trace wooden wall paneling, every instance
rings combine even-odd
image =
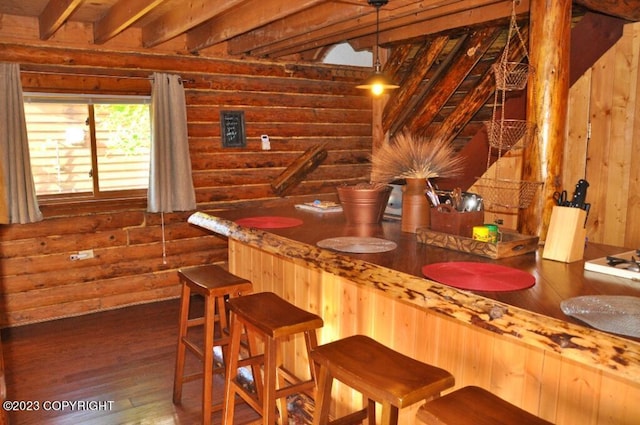
[[[610,51],[592,68],[591,115],[591,136],[588,149],[587,180],[591,182],[606,182],[609,171],[608,144],[611,124],[610,117],[613,88],[613,80],[605,77],[608,71],[608,67],[612,65],[610,61],[612,56]],[[604,241],[606,230],[604,224],[607,211],[606,204],[606,186],[602,184],[593,184],[588,195],[592,206],[590,213],[594,220],[590,222],[591,226],[588,230],[588,237],[596,241]]]
[[[634,52],[632,48],[634,44],[630,32],[633,28],[629,25],[625,30],[626,35],[619,40],[612,52],[613,67],[613,78],[614,82],[611,115],[612,124],[610,137],[609,172],[606,184],[607,189],[607,200],[606,204],[607,212],[605,219],[605,237],[604,242],[612,245],[623,246],[625,239],[626,215],[628,207],[629,180],[630,164],[634,156],[631,150],[634,116],[630,113],[635,110],[636,96],[635,84],[638,71],[638,49]]]
[[[589,135],[591,70],[588,70],[585,74],[574,83],[570,90],[568,105],[568,124],[567,137],[564,150],[562,172],[562,179],[560,187],[571,195],[576,183],[581,179],[585,178],[586,174],[587,148]]]
[[[560,383],[558,396],[563,402],[563,409],[559,409],[558,414],[556,419],[558,423],[569,424],[591,423],[595,424],[600,423],[598,419],[598,406],[601,395],[601,372],[597,371],[589,370],[575,366],[572,362],[562,361],[560,373]],[[587,417],[589,422],[584,422]],[[581,420],[576,419],[581,416]]]
[[[586,176],[591,185],[588,194],[589,202],[593,205],[588,220],[588,239],[598,242],[628,246],[632,247],[640,243],[640,238],[629,237],[629,223],[627,217],[634,207],[630,189],[634,181],[631,173],[633,162],[634,130],[638,117],[636,110],[637,98],[638,60],[637,36],[638,24],[627,24],[624,29],[623,36],[614,47],[601,58],[592,68],[591,77],[590,107],[591,137],[588,143],[588,155],[586,163]],[[611,72],[618,76],[611,79]],[[620,64],[615,62],[624,58]]]
[[[630,182],[629,187],[629,205],[626,218],[627,226],[624,246],[629,247],[636,247],[640,246],[640,220],[638,220],[638,212],[640,209],[640,161],[631,161],[631,165],[629,178]],[[633,113],[635,120],[633,123],[633,131],[631,137],[632,143],[631,152],[635,153],[640,152],[640,71],[636,73],[636,101]],[[640,52],[640,26],[634,26],[635,31],[634,36],[635,43],[634,52]]]
[[[413,305],[400,302],[379,291],[361,286],[325,271],[309,269],[309,275],[298,270],[305,267],[285,258],[278,258],[284,268],[296,270],[283,284],[288,293],[300,283],[304,290],[296,291],[293,302],[299,305],[308,305],[313,312],[324,317],[325,325],[321,332],[320,342],[324,343],[353,334],[354,328],[347,318],[355,317],[368,323],[358,330],[413,357],[449,370],[456,378],[456,388],[466,385],[480,385],[521,407],[559,425],[598,423],[629,425],[637,423],[640,414],[635,400],[640,399],[640,387],[637,383],[561,356],[551,350],[531,346],[491,332],[471,326]],[[272,255],[231,239],[230,244],[230,266],[234,264],[233,272],[245,277],[256,274],[248,263],[249,257],[263,265],[269,264],[258,257]],[[347,411],[350,405],[360,407],[361,398],[339,384],[334,387],[333,395],[337,405],[335,413]],[[322,293],[322,303],[313,308],[312,304],[302,304],[309,293]],[[400,415],[402,424],[413,424],[416,417],[404,410]],[[357,304],[351,301],[354,292],[361,292]],[[397,341],[402,328],[405,338],[413,341]],[[260,289],[261,282],[253,282]],[[344,309],[356,309],[353,313]]]

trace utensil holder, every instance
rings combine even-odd
[[[430,228],[434,231],[468,237],[472,237],[472,230],[474,226],[482,225],[484,221],[484,211],[475,211],[461,212],[454,209],[448,205],[442,204],[435,207],[431,208],[431,213]]]

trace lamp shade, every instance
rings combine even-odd
[[[356,86],[356,88],[370,90],[374,96],[380,96],[385,90],[396,89],[400,87],[389,79],[384,73],[379,70],[375,70],[361,85]]]

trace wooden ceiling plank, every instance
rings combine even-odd
[[[481,8],[489,4],[490,5],[503,0],[472,0],[460,1],[448,0],[450,1],[439,2],[438,6],[423,4],[428,2],[422,2],[411,5],[406,8],[392,11],[381,9],[380,14],[380,45],[389,44],[390,38],[385,34],[403,34],[403,26],[416,23],[416,28],[421,28],[422,35],[435,33],[437,31],[431,31],[431,20],[438,19],[447,23],[449,28],[454,21],[457,27],[466,26],[465,20],[459,21],[459,14],[471,8]],[[375,12],[355,20],[350,20],[327,28],[322,31],[327,34],[323,39],[314,33],[301,35],[285,40],[281,43],[275,43],[265,48],[252,50],[251,54],[257,56],[267,55],[271,57],[280,57],[297,53],[324,45],[331,45],[346,41],[357,51],[371,48],[375,42],[375,33],[376,25]],[[412,37],[398,38],[392,41],[405,40],[419,37],[412,35]]]
[[[82,4],[83,0],[49,0],[39,17],[39,32],[41,40],[47,40],[58,30],[78,7]]]
[[[405,44],[401,45],[394,48],[388,58],[383,65],[383,72],[388,76],[394,81],[397,81],[397,76],[400,71],[407,61],[410,60],[410,56],[413,49],[414,45],[410,43]],[[380,57],[381,61],[385,58],[381,58]]]
[[[142,28],[142,42],[144,47],[153,47],[182,34],[202,23],[246,2],[248,0],[228,0],[220,1],[200,0],[188,0],[179,8],[175,8]]]
[[[309,50],[324,46],[336,44],[336,40],[326,43],[322,42],[327,38],[337,36],[338,42],[345,41],[353,30],[375,31],[375,9],[362,0],[359,8],[347,7],[343,4],[335,5],[332,13],[325,13],[326,4],[316,10],[310,11],[319,15],[313,16],[298,14],[287,19],[287,22],[275,22],[262,29],[250,32],[232,40],[238,50],[242,49],[243,53],[249,52],[256,56],[268,56],[273,52],[283,50],[302,43],[306,44],[319,41],[314,47],[310,47]],[[445,0],[401,1],[397,0],[382,7],[380,12],[381,24],[388,20],[396,19],[405,16],[412,16],[422,11],[438,8],[453,3],[457,3],[464,0]],[[290,28],[307,28],[305,32],[292,32]],[[305,50],[298,50],[277,55],[282,56],[300,52]]]
[[[443,138],[449,141],[453,141],[464,127],[470,122],[473,117],[486,103],[494,92],[496,87],[495,74],[490,67],[487,72],[481,77],[479,81],[456,106],[454,110],[447,116],[433,138]],[[526,54],[525,47],[520,43],[512,43],[505,59],[509,62],[514,62],[518,63],[522,61]],[[519,29],[524,39],[527,40],[528,34],[527,28],[524,27]],[[502,54],[498,56],[498,60],[502,59]]]
[[[332,45],[346,41],[352,38],[374,33],[376,28],[376,11],[369,6],[361,15],[355,15],[339,21],[334,21],[320,31],[316,31],[312,33],[297,32],[297,35],[288,37],[261,47],[255,47],[251,50],[251,54],[257,56],[265,56],[280,57],[327,45]],[[380,11],[380,28],[382,32],[390,26],[396,28],[391,24],[402,17],[414,16],[426,10],[433,10],[454,3],[460,2],[460,0],[443,0],[438,2],[428,1],[415,2],[390,11],[386,5]],[[361,50],[373,46],[373,41],[367,45],[355,50]],[[496,1],[494,0],[475,0],[479,1]]]
[[[307,9],[325,2],[327,0],[301,0],[285,2],[278,0],[250,0],[239,5],[195,28],[187,33],[187,50],[194,52],[227,40],[233,37]]]
[[[640,0],[611,0],[607,1],[597,0],[574,0],[573,3],[583,6],[593,11],[633,21],[640,21]]]
[[[500,33],[500,29],[496,27],[490,27],[476,30],[468,38],[458,53],[455,59],[449,67],[447,73],[433,85],[428,94],[424,97],[407,125],[411,131],[419,133],[425,129],[433,120],[440,110],[466,77]]]
[[[324,28],[347,21],[357,20],[371,11],[371,6],[360,6],[332,3],[317,6],[300,12],[251,31],[229,40],[228,50],[230,54],[244,54],[262,47],[281,41],[298,34],[295,28],[305,28],[307,33],[319,31],[321,37],[324,32]]]
[[[94,44],[102,44],[109,40],[132,25],[139,19],[167,0],[120,0],[110,8],[108,12],[99,20],[94,25]]]
[[[482,1],[477,1],[475,6],[471,7],[471,4],[456,9],[445,15],[440,15],[426,19],[421,16],[414,20],[406,19],[402,20],[396,28],[380,32],[380,45],[391,45],[395,43],[451,30],[457,28],[471,27],[510,17],[512,12],[512,6],[511,1]],[[355,50],[362,46],[370,45],[373,36],[369,35],[363,38],[350,40]],[[529,0],[522,0],[515,6],[517,15],[528,13],[529,7]]]
[[[394,121],[390,123],[389,134],[394,134],[399,130],[405,127],[408,127],[407,123],[415,113],[422,101],[427,95],[437,81],[438,81],[447,73],[450,66],[458,55],[459,50],[461,50],[470,34],[466,33],[454,40],[449,40],[443,51],[448,50],[444,58],[441,57],[437,59],[437,66],[433,71],[429,71],[429,78],[422,81],[420,85],[414,94]]]
[[[382,122],[383,133],[387,133],[394,124],[402,121],[400,117],[403,111],[406,111],[414,96],[416,94],[426,75],[433,65],[449,40],[448,36],[440,36],[429,42],[422,45],[415,54],[414,60],[408,73],[404,80],[400,82],[400,88],[393,92],[386,105],[383,113]]]

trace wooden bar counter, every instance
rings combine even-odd
[[[348,226],[341,213],[316,213],[297,210],[292,206],[266,210],[238,210],[210,213],[204,226],[229,240],[229,270],[253,282],[256,291],[272,291],[299,306],[322,316],[326,324],[319,334],[319,342],[324,343],[357,333],[371,336],[382,343],[409,356],[449,370],[456,378],[456,388],[468,385],[478,385],[540,417],[558,424],[640,424],[640,342],[593,329],[563,314],[559,306],[561,300],[580,295],[609,294],[640,296],[640,283],[590,272],[583,272],[583,261],[567,264],[542,259],[541,251],[498,261],[417,243],[415,234],[401,232],[399,222],[388,221],[372,226]],[[510,292],[474,293],[463,291],[425,279],[420,272],[423,265],[443,261],[471,261],[496,263],[524,270],[536,276],[536,283],[532,288]],[[373,236],[395,241],[399,246],[393,251],[374,254],[343,254],[316,247],[318,240],[339,236]],[[265,231],[237,225],[233,220],[256,216],[282,216],[298,218],[305,222],[300,226]],[[335,385],[336,414],[343,415],[350,405],[360,405],[360,396],[342,386]],[[296,368],[298,356],[305,356],[302,340],[283,356],[287,366],[304,377],[304,371]],[[586,260],[626,250],[590,244],[585,251]],[[400,416],[401,423],[415,423],[415,409],[405,409]]]

